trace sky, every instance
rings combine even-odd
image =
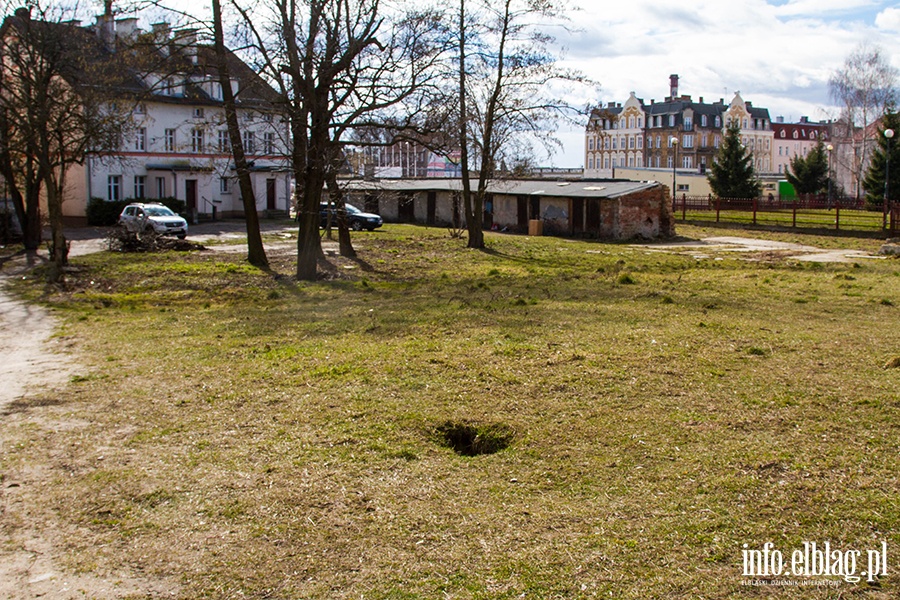
[[[837,114],[828,96],[828,78],[862,42],[880,47],[893,66],[900,69],[900,7],[895,0],[631,0],[624,2],[601,2],[597,0],[570,0],[578,9],[570,14],[574,32],[556,32],[557,41],[564,46],[564,66],[576,68],[601,85],[596,98],[580,97],[578,101],[589,104],[626,101],[631,91],[648,103],[652,99],[660,101],[669,94],[669,75],[679,74],[679,93],[710,102],[723,98],[727,104],[739,90],[743,99],[768,110],[773,120],[782,115],[786,122],[796,122],[804,115],[815,121],[832,118]],[[583,167],[583,128],[571,127],[557,133],[564,147],[547,161],[557,167]]]

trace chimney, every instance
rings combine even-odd
[[[139,20],[136,18],[125,18],[116,20],[116,31],[117,37],[129,42],[133,42],[137,36],[138,32],[137,24]]]
[[[704,99],[701,95],[701,97],[699,97],[699,103],[702,104],[704,103]]]
[[[670,77],[670,97],[674,100],[678,95],[678,88],[679,76],[676,74],[671,74]]]
[[[95,29],[98,37],[108,51],[113,52],[115,51],[116,36],[115,23],[112,13],[105,13],[96,17]]]
[[[158,50],[164,56],[169,57],[169,24],[165,22],[160,22],[151,25],[151,32]]]
[[[780,124],[783,124],[785,119],[784,120],[784,116],[780,116],[776,117],[776,122]]]
[[[173,42],[176,46],[187,59],[193,64],[197,65],[197,29],[181,29],[174,32]]]
[[[800,123],[801,123],[805,124],[809,122],[809,117],[807,116],[801,116],[800,119]]]

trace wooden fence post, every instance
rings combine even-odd
[[[796,196],[792,202],[792,228],[796,228],[797,205],[797,204]]]
[[[720,199],[718,195],[717,195],[715,199],[716,220],[717,224],[720,220]]]
[[[683,192],[682,199],[682,220],[686,222],[686,196]]]
[[[840,205],[839,201],[835,199],[835,217],[836,215],[835,224],[835,230],[839,230]]]
[[[757,220],[757,214],[758,202],[757,198],[754,197],[752,200],[752,213],[753,211],[752,220],[752,224],[756,226]]]

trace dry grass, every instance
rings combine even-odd
[[[893,567],[899,540],[898,370],[883,368],[900,343],[900,263],[888,259],[844,266],[746,261],[731,254],[709,261],[612,244],[488,234],[489,252],[466,251],[443,231],[391,225],[358,238],[359,263],[333,259],[330,280],[308,285],[259,271],[223,254],[87,257],[68,291],[44,297],[66,321],[63,334],[77,340],[86,368],[53,403],[20,406],[2,422],[4,477],[23,481],[39,470],[42,484],[19,492],[33,502],[27,514],[66,534],[68,567],[104,574],[124,570],[179,582],[182,598],[694,598],[771,597],[773,590],[742,586],[741,546],[795,549],[805,540],[865,551],[887,539]],[[503,433],[509,446],[497,452],[473,457],[459,455],[440,434],[451,423]],[[894,597],[900,588],[893,573],[876,588],[863,583],[804,590],[804,597]],[[291,273],[290,255],[271,257],[276,272]]]

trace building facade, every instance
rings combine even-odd
[[[773,137],[773,171],[781,176],[789,169],[791,160],[796,157],[805,157],[812,148],[816,147],[820,140],[827,145],[829,141],[829,123],[810,123],[808,117],[801,117],[800,123],[784,123],[783,118],[779,117],[772,123]]]
[[[87,80],[91,86],[109,89],[101,94],[124,122],[122,138],[104,152],[88,152],[83,164],[76,164],[67,171],[67,192],[63,207],[64,217],[71,223],[84,223],[89,198],[111,201],[175,198],[185,202],[189,219],[195,221],[202,215],[242,216],[244,211],[224,115],[223,90],[219,80],[218,62],[213,47],[198,43],[196,29],[171,30],[166,23],[154,24],[151,32],[139,29],[135,18],[116,19],[107,12],[86,28],[77,21],[41,24],[56,29],[72,48],[87,58],[78,66],[85,72],[72,75],[75,91]],[[263,79],[233,53],[226,52],[231,88],[235,95],[244,148],[250,163],[257,211],[287,215],[290,205],[292,176],[288,156],[288,126],[278,111],[279,96]]]
[[[726,127],[733,121],[740,125],[742,141],[753,155],[754,165],[758,173],[768,173],[772,171],[773,134],[767,109],[754,107],[737,93],[728,105],[721,99],[709,104],[701,97],[696,101],[689,95],[679,95],[679,77],[673,74],[670,78],[670,94],[661,103],[653,100],[646,104],[632,93],[624,105],[612,103],[592,111],[585,133],[585,177],[617,177],[617,168],[648,168],[693,170],[702,174],[711,166],[721,144]]]

